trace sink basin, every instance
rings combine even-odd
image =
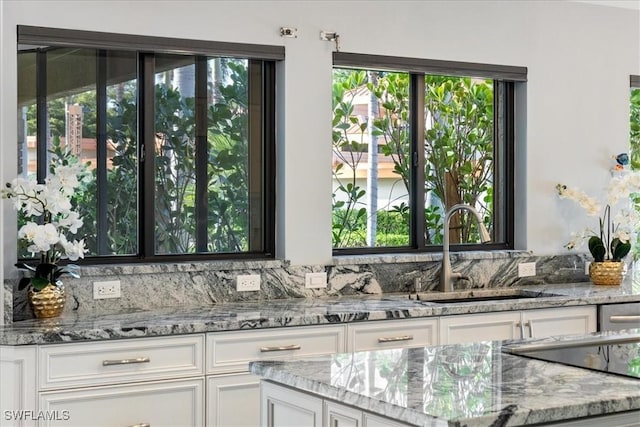
[[[555,296],[551,294],[538,292],[529,290],[517,289],[476,289],[471,290],[448,292],[426,292],[409,295],[409,299],[440,304],[463,303],[485,301],[494,301],[520,299]]]

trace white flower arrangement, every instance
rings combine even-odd
[[[604,207],[596,198],[589,196],[579,189],[568,187],[562,184],[557,184],[556,189],[559,196],[574,201],[586,211],[587,215],[599,217],[599,228],[596,232],[592,228],[587,228],[577,233],[573,232],[571,240],[564,246],[568,249],[573,249],[581,246],[583,240],[588,240],[588,247],[596,262],[605,260],[620,261],[629,253],[631,246],[631,240],[638,230],[640,218],[639,214],[631,205],[630,197],[635,194],[640,194],[640,173],[626,171],[613,177],[607,189],[607,201]],[[612,216],[612,208],[616,208],[617,212]]]
[[[62,259],[77,260],[84,257],[86,250],[84,240],[69,240],[68,234],[75,235],[83,223],[78,213],[72,210],[72,200],[74,193],[90,176],[86,166],[77,161],[77,159],[67,152],[60,156],[53,152],[50,173],[43,184],[37,183],[35,177],[25,178],[19,177],[8,183],[2,191],[2,198],[12,199],[15,210],[21,213],[26,221],[18,231],[18,241],[32,254],[40,254],[39,265],[33,266],[20,262],[15,266],[35,272],[32,278],[22,278],[19,288],[24,288],[29,282],[35,291],[39,291],[48,284],[58,285],[58,277],[66,273],[78,278],[76,266],[69,265],[63,268],[56,265]]]

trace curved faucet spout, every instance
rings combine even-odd
[[[449,209],[445,214],[444,223],[443,252],[443,257],[440,277],[439,290],[442,292],[449,292],[453,291],[453,284],[454,280],[463,277],[461,273],[457,273],[452,271],[449,255],[450,249],[450,236],[449,223],[452,216],[457,210],[467,210],[474,214],[476,218],[480,234],[481,242],[485,243],[491,240],[491,238],[488,231],[484,225],[481,216],[475,208],[466,204],[456,204]]]

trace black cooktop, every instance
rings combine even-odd
[[[551,362],[555,362],[602,372],[640,379],[640,336],[636,335],[632,336],[612,337],[608,336],[577,340],[545,342],[508,346],[504,348],[504,352]]]

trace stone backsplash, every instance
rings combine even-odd
[[[319,298],[329,296],[412,292],[417,278],[423,291],[436,290],[442,253],[428,254],[412,254],[336,257],[330,266],[292,266],[286,261],[277,260],[151,264],[106,265],[82,267],[80,280],[64,275],[63,280],[68,295],[64,313],[78,312],[105,313],[126,310],[145,310],[173,306],[203,306],[235,301],[298,298]],[[455,288],[489,288],[587,281],[588,277],[584,273],[584,256],[579,254],[547,256],[537,256],[521,251],[496,251],[492,252],[460,252],[451,255],[453,269],[472,277],[471,281],[459,280]],[[27,300],[26,291],[17,291],[17,279],[5,280],[5,323],[31,318],[33,314]],[[118,279],[121,285],[122,298],[94,300],[92,282]],[[236,276],[242,274],[259,274],[261,278],[261,291],[236,292]],[[328,286],[323,289],[305,289],[305,274],[310,272],[327,272]],[[523,262],[536,262],[536,276],[518,279],[518,264]]]

